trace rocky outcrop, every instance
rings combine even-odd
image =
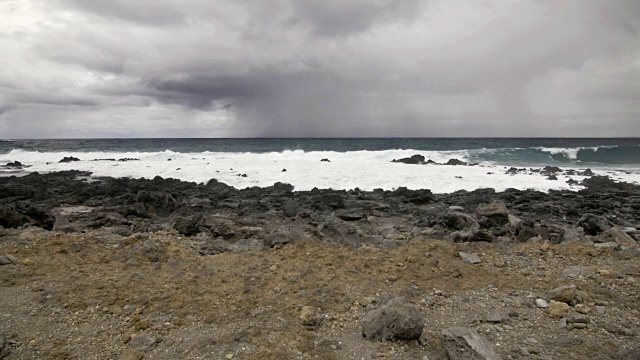
[[[213,179],[202,185],[157,176],[153,179],[95,178],[91,182],[84,180],[90,173],[73,171],[46,174],[33,173],[22,177],[0,177],[0,227],[17,228],[27,225],[69,233],[102,228],[114,233],[149,232],[168,228],[186,236],[222,240],[225,246],[218,244],[212,252],[231,246],[237,250],[254,248],[258,246],[279,246],[280,240],[272,242],[269,234],[290,234],[285,239],[314,238],[350,246],[378,246],[386,248],[397,246],[411,239],[423,239],[429,236],[448,238],[455,242],[548,242],[553,244],[578,243],[614,244],[613,249],[633,247],[640,236],[640,187],[630,184],[617,184],[598,178],[592,186],[606,185],[603,189],[589,188],[579,192],[565,191],[542,192],[512,189],[499,193],[491,189],[460,191],[449,194],[434,194],[428,189],[411,190],[403,187],[393,190],[376,189],[372,191],[317,189],[296,192],[290,184],[280,183],[264,188],[252,187],[239,190]],[[394,233],[380,235],[380,224],[393,224]],[[79,209],[67,214],[57,213],[62,209]],[[252,228],[261,228],[261,231],[245,231]]]
[[[68,163],[73,162],[80,161],[80,159],[72,156],[68,156],[70,157],[64,157],[58,162],[61,163]]]

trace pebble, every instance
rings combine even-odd
[[[231,353],[230,353],[226,355],[226,358],[230,360],[234,358],[234,355]]]
[[[520,350],[520,355],[525,356],[529,356],[531,355],[527,347],[521,347]]]
[[[597,306],[596,305],[595,310],[598,314],[605,314],[606,311],[606,307],[604,306]]]

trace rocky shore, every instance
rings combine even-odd
[[[460,358],[497,359],[637,359],[640,355],[639,259],[640,187],[593,175],[582,182],[580,191],[482,190],[435,194],[428,190],[328,190],[294,191],[291,185],[280,183],[264,188],[236,189],[215,180],[200,184],[164,179],[95,178],[84,172],[70,171],[0,178],[0,358],[137,359],[201,358],[242,359],[456,359]]]

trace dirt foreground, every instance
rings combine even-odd
[[[96,231],[70,235],[31,227],[24,230],[0,229],[0,255],[10,256],[16,263],[0,266],[0,334],[4,339],[3,356],[11,359],[448,359],[438,335],[450,326],[470,326],[484,336],[504,359],[637,359],[640,353],[640,255],[635,247],[624,250],[601,248],[584,244],[552,245],[540,243],[503,244],[475,243],[460,244],[418,237],[395,249],[384,250],[373,247],[350,248],[312,240],[276,248],[200,257],[193,241],[172,231],[122,236]],[[393,296],[401,296],[419,307],[426,322],[421,341],[373,342],[363,338],[358,320],[369,310]],[[557,317],[535,303],[553,288],[572,284],[578,288],[567,315]],[[460,258],[459,251],[478,254],[482,261],[474,265]]]

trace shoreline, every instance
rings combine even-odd
[[[326,190],[294,191],[291,185],[280,183],[264,188],[237,189],[214,180],[202,185],[171,179],[87,178],[87,172],[69,171],[0,179],[0,251],[12,263],[0,266],[0,286],[3,290],[0,315],[5,326],[0,332],[10,359],[31,358],[103,358],[124,359],[217,358],[240,359],[311,359],[315,356],[331,359],[447,359],[446,345],[439,339],[443,331],[455,325],[477,330],[503,358],[632,359],[640,353],[639,257],[640,186],[596,176],[586,178],[580,191],[480,190],[441,194],[402,188],[391,191]],[[426,321],[420,340],[380,342],[362,338],[362,318],[398,295],[417,307]],[[559,299],[553,293],[566,286],[573,289],[569,298]]]

